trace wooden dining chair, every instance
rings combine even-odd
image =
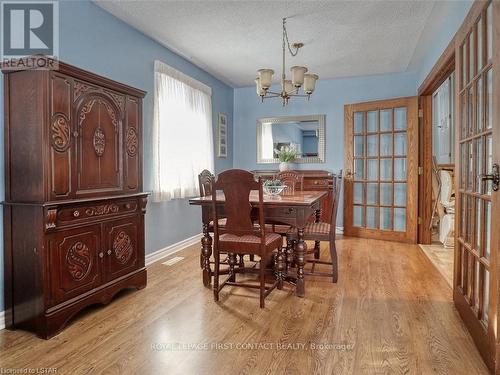
[[[214,300],[219,301],[219,293],[225,285],[229,285],[253,288],[258,288],[260,292],[260,307],[265,308],[265,299],[273,289],[282,284],[282,267],[275,265],[276,276],[277,280],[270,286],[266,286],[266,265],[274,250],[278,251],[279,257],[283,260],[282,237],[278,234],[265,231],[263,193],[262,180],[255,181],[253,174],[244,170],[232,169],[220,173],[216,181],[212,182],[212,208],[214,227],[214,244],[213,248],[215,259],[214,282]],[[259,285],[236,282],[236,254],[245,254],[260,256],[259,279]],[[227,279],[219,285],[219,278],[221,274],[220,263],[220,255],[222,251],[229,254],[229,270]],[[224,227],[218,225],[219,215],[217,197],[216,193],[221,191],[224,193],[225,200],[224,207],[227,221]],[[250,194],[251,190],[257,190],[259,199],[258,208],[258,226],[253,222],[252,207],[250,201]]]
[[[208,170],[204,169],[198,176],[199,188],[200,196],[203,197],[211,195],[212,187],[212,180],[214,179],[214,175]]]
[[[282,193],[284,195],[293,195],[297,189],[297,191],[303,190],[303,175],[295,171],[283,171],[276,174],[276,179],[279,180],[286,186]]]
[[[200,196],[203,197],[210,196],[212,193],[212,182],[215,177],[210,171],[205,169],[198,176],[199,188]],[[214,229],[213,225],[213,221],[209,221],[208,228],[209,233],[213,233]],[[227,220],[223,217],[219,219],[219,226],[223,227]],[[200,268],[203,268],[203,258],[200,254]]]
[[[204,170],[198,175],[199,183],[200,196],[210,196],[212,193],[212,181],[215,177],[209,170]],[[226,222],[226,217],[221,217],[218,222],[220,227],[225,226]],[[213,233],[213,221],[211,221],[208,228],[209,232]],[[239,264],[242,268],[244,265],[243,256],[240,256]],[[200,267],[203,268],[203,262],[201,254],[200,257]],[[250,261],[254,262],[254,255],[250,255]],[[221,263],[227,264],[227,260]],[[254,216],[257,216],[254,211]]]
[[[301,191],[303,186],[303,175],[295,171],[283,171],[274,175],[275,179],[279,180],[286,186],[281,195],[293,195],[297,191]],[[278,222],[266,222],[266,230],[273,232],[278,233],[286,237],[286,235],[292,226]]]
[[[332,282],[336,283],[338,279],[338,260],[335,241],[336,237],[335,228],[336,230],[336,221],[339,202],[339,197],[342,186],[342,169],[338,175],[333,175],[333,198],[330,207],[329,215],[330,223],[318,221],[308,223],[304,229],[304,240],[329,242],[329,247],[331,259],[331,262],[323,261],[315,258],[311,260],[307,260],[308,263],[313,263],[312,271],[304,273],[309,275],[332,277]],[[315,264],[326,264],[332,266],[332,273],[315,272]],[[295,243],[297,240],[297,229],[293,228],[288,232],[287,239],[287,243]],[[308,253],[313,253],[316,251],[314,250]]]

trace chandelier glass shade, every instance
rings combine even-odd
[[[286,27],[286,18],[283,18],[282,49],[282,61],[281,92],[275,92],[271,91],[273,79],[274,70],[270,69],[259,69],[255,81],[257,95],[263,100],[269,98],[281,98],[284,107],[291,97],[307,97],[308,99],[315,89],[315,84],[319,77],[315,74],[308,73],[308,68],[301,66],[292,66],[290,69],[291,75],[291,79],[287,79],[285,71],[286,67],[286,47],[293,58],[298,54],[299,49],[303,47],[303,43],[295,43],[290,45],[288,38]],[[298,93],[301,86],[303,89],[303,94]]]

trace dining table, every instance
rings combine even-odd
[[[316,217],[321,207],[321,200],[328,193],[325,191],[296,191],[292,194],[286,195],[264,195],[264,216],[266,223],[280,223],[292,226],[297,232],[297,241],[293,249],[294,255],[294,262],[296,266],[296,275],[286,275],[294,279],[296,295],[300,297],[305,297],[305,291],[304,268],[306,262],[305,257],[307,250],[307,245],[304,239],[304,229],[306,225],[316,213]],[[211,221],[213,221],[212,204],[212,196],[208,195],[189,199],[189,205],[201,206],[201,215],[203,231],[201,241],[201,250],[202,278],[204,286],[211,287],[212,270],[210,264],[210,259],[212,255],[212,240],[209,230]],[[257,208],[259,204],[259,195],[258,191],[251,191],[249,198],[250,203],[253,207]],[[216,197],[217,205],[223,210],[225,202],[224,193],[218,192]]]

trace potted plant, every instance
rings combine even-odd
[[[279,150],[277,149],[276,148],[275,152],[280,162],[279,166],[279,170],[281,171],[285,171],[290,169],[290,163],[294,161],[297,157],[299,154],[298,150],[293,146],[282,146]]]

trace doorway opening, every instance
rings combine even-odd
[[[454,95],[455,76],[453,71],[431,95],[431,105],[432,119],[431,136],[432,144],[431,195],[432,205],[426,208],[430,213],[430,220],[420,224],[429,226],[431,240],[429,244],[420,244],[421,248],[443,276],[451,287],[453,282],[454,236],[455,212],[455,152],[454,148],[455,126],[453,113],[455,108]]]

